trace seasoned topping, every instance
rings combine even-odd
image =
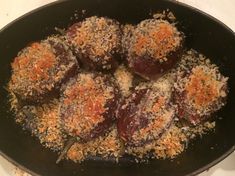
[[[155,80],[159,78],[176,65],[177,62],[181,56],[183,51],[183,42],[184,38],[183,34],[178,31],[175,26],[167,21],[155,19],[149,19],[141,22],[135,27],[131,28],[128,30],[124,28],[124,37],[123,42],[124,50],[124,54],[126,54],[129,67],[137,74],[145,79],[150,80]]]
[[[18,57],[17,56],[12,64],[12,68],[16,74],[12,77],[14,83],[15,79],[19,79],[21,78],[28,79],[33,82],[39,81],[43,79],[48,79],[49,77],[49,71],[53,65],[57,62],[56,57],[52,50],[51,46],[45,43],[41,43],[35,42],[28,47],[23,50]]]
[[[168,128],[173,119],[175,111],[174,108],[169,105],[170,101],[171,93],[169,88],[160,85],[165,82],[161,79],[160,81],[149,85],[150,86],[141,85],[127,98],[126,98],[119,111],[118,129],[120,137],[129,145],[138,146],[143,145],[147,142],[151,141],[160,137],[163,132]],[[164,83],[167,85],[167,82]]]
[[[9,86],[9,89],[19,96],[24,100],[36,102],[43,98],[45,95],[50,93],[58,87],[63,81],[66,78],[73,75],[78,67],[77,61],[68,47],[61,38],[57,37],[49,37],[49,38],[40,42],[36,42],[22,50],[14,60],[12,64],[12,72],[13,72]]]
[[[101,155],[101,156],[106,158],[111,156],[113,157],[117,157],[117,158],[121,156],[121,144],[118,137],[117,130],[114,126],[107,135],[103,136],[101,136],[95,139],[84,144],[80,143],[78,143],[74,144],[68,152],[68,158],[76,162],[80,162],[85,159],[88,155],[90,156],[94,156]]]
[[[163,97],[159,97],[159,98],[154,104],[152,107],[152,112],[159,112],[160,111],[160,107],[161,109],[163,105],[164,106],[166,102],[165,103],[165,98]]]
[[[123,25],[122,28],[122,34],[123,32],[122,39],[122,54],[126,54],[127,53],[130,46],[131,39],[133,34],[133,32],[136,26],[129,24],[125,24],[127,25]]]
[[[218,67],[210,63],[211,62],[201,55],[196,55],[195,52],[188,52],[188,54],[183,57],[183,61],[181,61],[181,65],[177,68],[176,77],[177,81],[174,85],[175,92],[174,94],[175,100],[178,105],[178,115],[189,120],[190,122],[194,124],[198,123],[204,119],[205,117],[210,115],[214,112],[221,108],[224,104],[227,93],[227,80],[229,79],[220,74]]]
[[[40,141],[44,146],[54,150],[57,151],[61,150],[63,148],[65,136],[64,136],[61,128],[61,124],[60,119],[58,113],[59,105],[58,100],[54,99],[50,103],[46,103],[41,105],[33,106],[25,106],[21,109],[18,112],[16,116],[17,122],[22,124],[24,128],[30,131],[31,131],[32,135],[38,137]]]
[[[212,70],[205,66],[198,66],[192,69],[192,74],[189,76],[188,81],[185,86],[186,96],[187,101],[189,101],[196,109],[201,110],[205,107],[209,106],[221,96],[224,97],[226,93],[222,89],[224,85],[224,83],[216,79],[217,75],[216,76],[216,71],[217,70],[213,69]]]
[[[111,19],[93,16],[71,26],[62,37],[51,36],[45,40],[33,43],[21,51],[12,63],[12,76],[8,87],[10,98],[11,108],[16,116],[15,120],[39,139],[43,145],[61,154],[57,162],[66,155],[68,159],[79,162],[89,157],[115,157],[116,161],[125,154],[134,155],[137,162],[139,157],[142,161],[149,158],[173,158],[185,150],[190,139],[207,132],[215,127],[215,122],[206,121],[215,112],[225,105],[228,92],[228,78],[221,74],[217,66],[213,64],[201,54],[193,50],[183,52],[184,35],[178,31],[173,23],[175,16],[169,11],[165,11],[161,14],[155,14],[152,19],[145,20],[136,25],[125,24],[121,29],[119,23]],[[78,72],[78,60],[82,63],[83,69]],[[143,78],[133,75],[125,65],[129,65],[129,69]],[[111,73],[105,72],[105,74],[97,71],[111,70]],[[127,63],[119,58],[126,57]]]
[[[118,85],[119,85],[120,90],[121,90],[123,95],[126,96],[128,96],[130,94],[130,90],[133,85],[133,74],[127,70],[127,68],[123,65],[122,65],[118,67],[114,74],[114,76]]]
[[[105,120],[104,114],[109,107],[106,107],[108,101],[114,98],[114,87],[110,86],[107,82],[106,78],[98,75],[96,76],[93,74],[79,74],[77,78],[70,81],[66,86],[62,96],[62,105],[60,113],[63,120],[65,124],[65,129],[70,135],[83,137],[93,129],[97,125]]]
[[[155,117],[151,117],[151,119],[149,119],[148,125],[145,127],[135,132],[132,137],[133,142],[143,142],[142,146],[143,145],[145,141],[151,141],[160,137],[161,134],[165,132],[171,123],[174,116],[174,109],[168,109],[170,110],[166,110],[163,112],[158,111],[153,113],[157,115]]]
[[[184,145],[187,140],[187,138],[185,134],[183,133],[182,129],[179,128],[174,125],[170,125],[172,126],[164,133],[160,139],[152,141],[153,142],[148,143],[144,146],[136,147],[129,146],[127,149],[127,153],[134,155],[141,159],[145,159],[143,158],[146,157],[147,154],[151,152],[156,158],[164,158],[162,159],[168,158],[172,158],[176,157],[179,153],[183,152],[185,145]]]
[[[41,107],[39,107],[38,106],[36,115],[38,119],[37,130],[36,134],[35,135],[39,137],[41,143],[42,143],[47,147],[52,148],[55,150],[61,150],[64,144],[64,138],[61,127],[60,120],[58,113],[59,105],[57,101],[53,102],[55,103],[48,104],[50,105],[45,104]]]
[[[73,41],[71,42],[76,46],[79,51],[87,55],[93,60],[97,59],[97,57],[101,57],[105,60],[109,60],[110,58],[106,55],[113,54],[111,53],[116,51],[115,50],[119,49],[121,41],[120,34],[120,30],[119,28],[118,23],[113,20],[107,18],[94,16],[89,18],[88,18],[84,21],[76,24],[69,28],[67,36],[69,41]],[[103,57],[106,56],[108,57]]]
[[[133,33],[133,35],[129,51],[132,55],[143,56],[148,56],[153,58],[160,62],[166,61],[167,60],[167,56],[170,52],[174,51],[180,46],[182,41],[182,37],[180,33],[176,28],[175,26],[166,21],[153,19],[149,19],[151,20],[145,20],[140,23],[136,28]]]

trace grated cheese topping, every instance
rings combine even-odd
[[[64,142],[72,136],[84,137],[100,123],[104,122],[109,108],[107,104],[110,100],[114,100],[117,89],[116,85],[111,83],[115,80],[124,97],[132,96],[136,98],[137,94],[131,90],[147,90],[137,108],[133,110],[133,115],[140,116],[147,119],[147,125],[135,131],[132,137],[133,142],[149,141],[139,146],[129,145],[125,146],[115,125],[104,135],[87,142],[83,141],[77,142],[68,150],[67,157],[75,162],[80,162],[90,157],[100,156],[104,158],[112,157],[117,161],[126,154],[137,156],[136,162],[143,161],[149,158],[174,158],[185,150],[189,141],[197,136],[200,136],[215,129],[215,122],[200,120],[210,115],[224,106],[228,90],[227,86],[228,78],[221,74],[218,67],[204,56],[194,50],[190,50],[185,53],[175,67],[156,81],[148,81],[139,80],[137,86],[134,85],[135,78],[124,65],[120,65],[114,74],[107,75],[93,72],[89,73],[83,71],[63,84],[61,91],[60,99],[52,99],[45,104],[27,105],[22,104],[19,97],[35,96],[39,98],[43,94],[54,89],[63,80],[65,73],[75,65],[78,67],[76,59],[68,46],[67,41],[75,47],[76,51],[88,56],[96,63],[101,58],[103,63],[107,63],[115,53],[123,54],[129,59],[136,57],[148,56],[159,62],[167,61],[167,55],[178,48],[182,44],[183,36],[174,25],[163,19],[175,20],[174,14],[168,11],[162,14],[155,14],[153,19],[147,19],[136,25],[124,25],[121,32],[118,22],[107,18],[93,16],[71,26],[66,33],[66,41],[60,37],[53,36],[39,42],[34,42],[19,53],[12,63],[12,75],[9,85],[10,101],[12,109],[16,115],[15,121],[21,124],[23,128],[31,131],[32,135],[37,137],[43,145],[59,153],[63,150]],[[176,117],[180,115],[180,111],[185,111],[183,119],[193,117],[191,120],[195,126],[188,125]],[[124,109],[130,104],[136,106],[127,98],[126,103],[119,108]],[[62,55],[60,51],[59,47],[63,48]],[[140,120],[135,123],[144,122]]]
[[[132,56],[148,56],[154,59],[159,62],[163,62],[167,60],[167,56],[170,52],[174,51],[178,48],[180,47],[182,41],[182,37],[180,32],[177,30],[175,26],[164,20],[149,19],[143,21],[139,24],[137,26],[133,32],[129,48],[129,54]]]
[[[102,60],[109,60],[111,56],[109,55],[117,51],[119,51],[121,44],[121,34],[119,26],[119,23],[113,20],[107,18],[101,17],[93,16],[88,18],[87,18],[83,21],[75,24],[68,29],[67,36],[68,41],[69,41],[75,46],[76,46],[77,51],[82,53],[86,55],[91,59],[96,62],[97,58],[102,58]]]
[[[124,65],[122,65],[118,67],[114,74],[114,76],[118,85],[119,85],[119,87],[124,97],[128,96],[130,94],[132,86],[133,86],[133,77],[134,77],[132,73],[129,71],[128,70]]]
[[[185,60],[180,62],[187,64],[188,65],[183,65],[182,63],[180,68],[179,66],[176,76],[177,81],[174,85],[176,92],[177,96],[181,96],[182,102],[179,102],[179,104],[183,103],[184,108],[192,115],[197,115],[202,116],[209,115],[214,112],[221,108],[224,104],[224,100],[227,95],[227,84],[228,78],[221,75],[217,66],[213,64],[207,59],[202,55],[195,55],[195,51],[191,51],[185,58]],[[190,63],[191,59],[194,61]]]
[[[76,78],[69,81],[65,86],[64,92],[63,92],[61,101],[62,105],[60,109],[60,115],[63,120],[65,130],[72,136],[76,136],[83,137],[87,135],[94,127],[105,120],[103,115],[107,110],[106,104],[110,100],[114,98],[114,91],[115,91],[113,86],[107,84],[106,78],[102,76],[89,73],[80,73]]]
[[[69,70],[70,70],[74,67],[78,67],[78,63],[72,53],[68,47],[60,37],[53,36],[39,42],[35,42],[18,53],[18,55],[11,64],[12,68],[12,75],[11,80],[9,84],[9,89],[21,96],[28,98],[28,97],[39,96],[48,92],[52,91],[63,79]],[[60,46],[65,53],[59,54],[59,52],[55,46]]]

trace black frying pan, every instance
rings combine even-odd
[[[235,148],[235,120],[234,116],[235,112],[235,36],[233,32],[220,22],[209,16],[197,10],[185,5],[175,2],[159,0],[72,0],[56,2],[38,9],[18,19],[0,31],[0,119],[0,154],[20,167],[25,169],[34,175],[40,174],[44,176],[48,175],[63,176],[77,175],[81,176],[96,175],[128,176],[151,175],[173,176],[182,175],[195,175],[207,169],[220,161],[230,154]],[[209,57],[219,66],[223,74],[230,77],[229,82],[229,86],[230,92],[228,96],[228,103],[222,110],[217,113],[218,118],[215,132],[204,136],[202,139],[197,139],[191,143],[188,149],[182,154],[172,161],[168,160],[153,160],[148,163],[135,164],[131,158],[123,158],[117,165],[112,159],[108,160],[103,160],[100,158],[93,158],[86,161],[81,164],[76,164],[69,161],[63,161],[58,165],[54,164],[58,155],[42,147],[37,139],[31,137],[29,133],[23,132],[21,128],[15,124],[13,114],[9,111],[8,96],[7,92],[4,88],[10,77],[10,64],[19,50],[26,46],[29,42],[45,38],[48,35],[55,33],[54,26],[64,28],[71,24],[75,20],[71,20],[75,10],[79,12],[84,9],[88,12],[82,17],[80,14],[78,21],[87,16],[95,15],[106,16],[116,19],[123,23],[137,23],[142,20],[150,17],[149,13],[169,9],[175,14],[179,22],[177,27],[186,34],[186,47],[195,49]]]

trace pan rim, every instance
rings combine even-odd
[[[177,6],[181,6],[186,8],[190,10],[198,13],[207,18],[211,21],[213,21],[215,22],[225,29],[231,34],[233,35],[233,39],[235,40],[235,31],[234,31],[224,23],[218,19],[207,13],[197,8],[182,2],[169,0],[165,0],[166,1],[171,3]],[[211,162],[200,168],[188,174],[185,175],[187,176],[193,176],[201,173],[209,169],[215,165],[222,161],[231,154],[235,151],[235,144],[234,142],[233,146],[224,153],[219,157]],[[9,28],[15,23],[20,20],[45,8],[47,8],[53,6],[57,4],[62,4],[60,3],[66,2],[66,0],[62,0],[58,1],[56,0],[56,1],[49,3],[34,9],[26,13],[15,19],[0,29],[0,34],[2,33]],[[4,158],[9,162],[15,166],[25,171],[33,176],[40,176],[40,175],[31,170],[27,168],[10,157],[6,154],[0,149],[0,155]]]

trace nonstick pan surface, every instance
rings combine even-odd
[[[233,32],[222,23],[198,10],[174,1],[151,0],[71,0],[69,1],[59,1],[45,6],[31,12],[16,20],[0,31],[0,154],[18,166],[25,169],[33,175],[54,176],[71,176],[76,175],[83,176],[96,175],[129,176],[133,175],[137,176],[148,175],[170,176],[193,175],[197,174],[209,168],[223,159],[231,153],[235,148],[235,120],[234,116],[235,112],[235,36]],[[178,22],[177,27],[186,34],[186,46],[188,49],[193,48],[204,54],[220,67],[220,70],[224,75],[229,77],[229,92],[227,105],[220,111],[216,114],[217,118],[217,123],[215,131],[196,139],[189,145],[188,149],[176,158],[172,160],[152,160],[147,163],[138,163],[133,162],[133,158],[125,157],[120,159],[119,163],[115,163],[112,159],[91,158],[80,164],[76,164],[70,161],[64,161],[59,164],[55,164],[57,154],[43,147],[36,138],[31,137],[29,133],[22,130],[20,126],[16,125],[14,121],[14,116],[10,111],[8,100],[8,94],[5,87],[10,77],[10,64],[18,51],[26,46],[30,42],[42,39],[51,34],[57,34],[55,27],[62,28],[66,28],[74,22],[85,18],[92,15],[105,16],[116,19],[122,23],[131,23],[135,24],[144,19],[151,17],[150,13],[160,12],[167,9],[174,13]],[[78,15],[78,18],[74,18],[75,11]],[[81,10],[87,10],[84,15]]]

